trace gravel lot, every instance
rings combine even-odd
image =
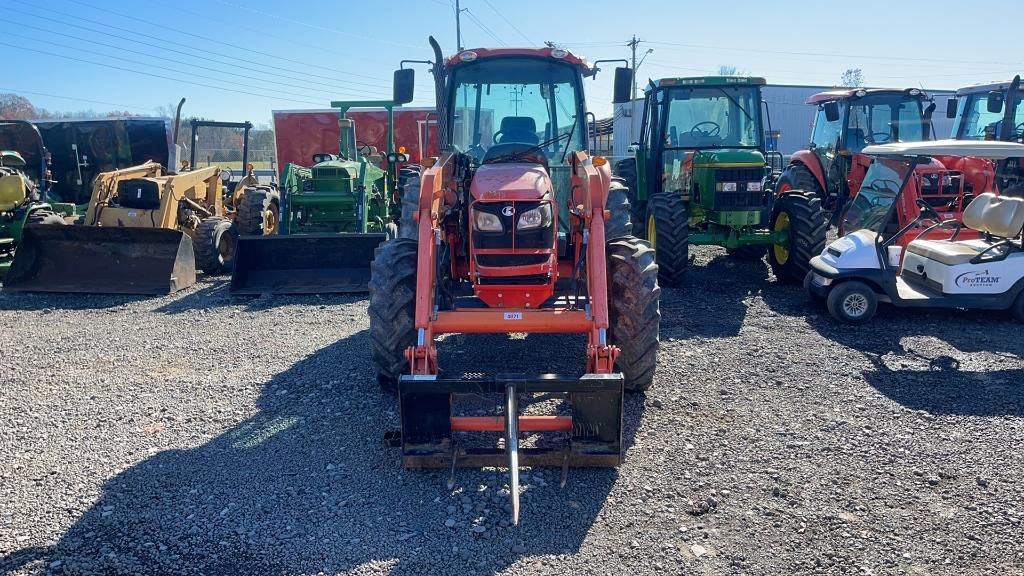
[[[522,525],[508,528],[501,470],[459,471],[454,491],[446,490],[447,472],[403,472],[395,450],[382,447],[382,434],[398,427],[395,400],[378,392],[369,363],[365,297],[229,299],[224,278],[163,299],[0,295],[0,574],[666,574],[1024,574],[1024,346],[1021,327],[999,313],[898,311],[883,306],[876,320],[861,328],[840,327],[795,288],[776,284],[766,265],[731,261],[717,248],[698,249],[686,287],[663,290],[662,351],[654,390],[626,399],[629,454],[620,470],[571,470],[567,487],[559,490],[557,469],[527,474]],[[583,362],[579,342],[571,338],[449,337],[440,347],[444,367],[479,370],[520,365],[523,371],[571,371]]]

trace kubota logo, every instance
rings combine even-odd
[[[1000,277],[991,275],[989,269],[979,271],[972,271],[963,273],[956,277],[955,282],[956,286],[961,287],[973,288],[990,287],[994,286],[999,283]]]
[[[510,205],[506,206],[502,209],[502,214],[507,217],[511,217],[514,213],[514,207]]]

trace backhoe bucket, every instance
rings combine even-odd
[[[382,233],[353,234],[308,234],[265,236],[241,236],[237,243],[230,289],[232,295],[350,293],[367,292],[370,275],[370,265],[374,258],[376,249],[387,237]]]
[[[196,265],[191,238],[180,231],[156,228],[42,225],[26,227],[3,287],[5,291],[116,294],[166,295],[190,286],[196,283]]]

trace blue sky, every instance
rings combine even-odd
[[[187,112],[221,120],[268,122],[271,110],[326,107],[331,99],[377,99],[390,97],[391,74],[401,59],[429,59],[428,35],[434,34],[448,53],[456,50],[453,9],[449,0],[396,0],[389,2],[237,0],[0,0],[4,13],[2,46],[7,55],[0,92],[18,92],[40,106],[55,110],[126,109],[143,115],[187,97]],[[536,45],[552,40],[592,60],[629,56],[625,43],[634,33],[643,40],[638,55],[653,49],[640,68],[640,78],[710,74],[724,64],[768,79],[769,83],[833,85],[846,68],[861,67],[867,84],[950,88],[1009,77],[1024,70],[1024,37],[988,32],[1002,15],[1018,12],[1020,3],[998,0],[973,8],[985,13],[968,28],[958,28],[968,7],[961,2],[905,2],[862,0],[856,3],[758,2],[614,2],[603,0],[575,3],[528,0],[463,0],[463,42],[467,47]],[[610,112],[611,74],[606,72],[587,84],[589,107],[601,117]],[[424,70],[418,72],[416,105],[431,104],[430,77]]]

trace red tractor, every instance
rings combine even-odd
[[[862,89],[856,88],[824,92],[811,96],[806,103],[817,106],[809,148],[793,154],[788,165],[779,178],[777,192],[782,193],[792,189],[815,192],[822,200],[822,208],[838,220],[848,198],[855,194],[860,184],[851,180],[854,166],[861,164],[865,170],[871,159],[862,155],[861,151],[868,145],[895,142],[923,141],[931,139],[931,117],[935,107],[929,95],[920,89]]]
[[[509,467],[513,522],[518,522],[518,466],[594,466],[618,466],[622,457],[623,390],[646,390],[653,382],[658,344],[660,294],[654,252],[647,242],[632,237],[626,188],[611,178],[608,160],[587,154],[587,123],[582,81],[599,70],[574,54],[558,48],[465,50],[446,59],[432,37],[440,157],[429,163],[419,182],[404,186],[402,229],[414,233],[382,244],[371,267],[369,312],[373,362],[380,385],[400,398],[401,433],[393,442],[401,446],[403,465],[408,468]],[[502,374],[493,377],[442,375],[435,337],[450,334],[576,333],[587,336],[581,374]],[[491,416],[463,416],[453,409],[461,397],[492,394],[504,410]],[[550,415],[520,415],[519,402],[538,396],[563,400],[562,409]],[[556,434],[569,440],[564,447],[519,448],[520,433]],[[414,70],[406,68],[395,72],[394,101],[399,105],[413,100]],[[615,102],[628,102],[632,79],[631,69],[617,68],[615,74]],[[474,446],[457,435],[504,432],[503,445]]]

